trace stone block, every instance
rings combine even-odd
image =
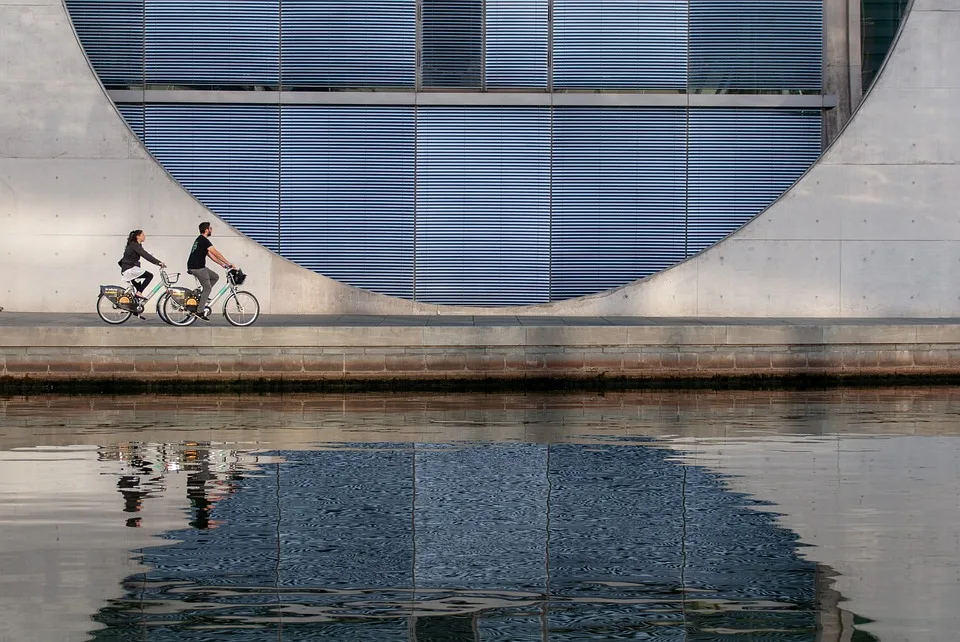
[[[92,369],[94,373],[104,374],[125,373],[132,373],[136,371],[135,362],[135,358],[105,357],[96,357],[91,360]]]
[[[68,358],[64,359],[52,359],[48,365],[50,374],[58,374],[71,373],[75,374],[91,372],[91,364],[89,360],[84,358],[79,358],[71,359]]]
[[[697,366],[699,370],[715,372],[718,371],[733,370],[736,366],[736,355],[731,353],[723,353],[715,351],[705,351],[697,354]]]
[[[444,354],[428,354],[424,355],[424,366],[427,371],[436,372],[456,372],[465,370],[465,362],[463,354],[455,354],[451,352],[447,352]]]
[[[839,351],[814,350],[807,353],[807,367],[824,369],[843,368],[843,353]]]
[[[344,371],[347,372],[367,373],[372,372],[385,372],[386,368],[383,355],[367,354],[362,355],[344,355]]]
[[[278,353],[271,356],[260,356],[261,371],[267,373],[294,373],[303,371],[303,358],[299,355],[286,355]]]
[[[147,356],[134,359],[135,371],[139,373],[151,374],[166,373],[176,373],[178,370],[178,364],[175,357],[166,357],[158,356],[150,357]]]
[[[207,356],[203,357],[195,355],[177,355],[177,371],[181,373],[215,373],[219,371],[219,363],[217,359],[212,356]]]
[[[803,371],[807,369],[807,354],[803,352],[788,352],[770,353],[771,368],[775,370],[798,371]]]
[[[650,367],[657,367],[664,370],[679,370],[680,366],[680,355],[679,351],[675,349],[651,350],[644,348],[641,357],[641,362]]]
[[[509,354],[504,357],[505,367],[506,371],[532,372],[536,372],[544,369],[544,361],[542,355],[519,352],[515,354]]]
[[[697,370],[698,368],[698,354],[695,352],[678,352],[675,367],[680,370],[688,371]]]
[[[397,355],[391,354],[389,355],[384,355],[384,363],[386,371],[395,372],[422,372],[426,369],[424,355],[408,355],[401,354]]]
[[[19,374],[48,373],[49,358],[45,357],[32,357],[24,355],[14,356],[10,355],[5,357],[5,366],[7,374]]]
[[[501,355],[479,354],[466,354],[464,359],[466,370],[470,372],[505,372],[505,358]]]
[[[950,364],[950,351],[941,349],[930,349],[928,350],[919,350],[913,353],[913,359],[916,366],[936,368],[943,367],[948,367]]]
[[[739,370],[764,371],[771,369],[771,356],[769,352],[745,348],[735,354],[735,368]]]
[[[344,356],[341,354],[323,354],[319,355],[303,355],[303,368],[305,372],[335,372],[339,373],[344,371]]]
[[[904,350],[882,350],[878,352],[878,363],[880,367],[885,367],[904,368],[911,367],[914,365],[912,352]]]
[[[583,354],[577,353],[560,353],[558,354],[547,354],[543,355],[544,368],[549,371],[565,371],[580,370],[584,368],[585,360]]]
[[[227,373],[243,374],[248,373],[259,373],[261,369],[261,357],[252,355],[228,355],[221,357],[217,360],[220,368],[220,372]]]
[[[592,352],[583,354],[583,367],[587,369],[620,372],[623,370],[624,354],[599,353]]]

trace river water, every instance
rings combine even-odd
[[[0,399],[0,640],[410,640],[423,641],[528,640],[720,640],[901,641],[953,639],[960,621],[960,389],[905,389],[810,392],[649,392],[606,395],[467,395],[211,397],[49,397]]]

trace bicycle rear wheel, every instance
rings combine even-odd
[[[260,310],[259,302],[252,293],[245,291],[236,291],[226,299],[223,310],[224,316],[231,325],[245,327],[253,324],[259,316]]]
[[[163,314],[167,322],[176,326],[188,326],[195,322],[196,318],[186,307],[181,305],[173,296],[166,295],[163,301]]]
[[[96,308],[98,316],[105,322],[112,325],[118,325],[127,321],[132,315],[132,311],[120,307],[112,301],[104,294],[100,294],[97,299]]]

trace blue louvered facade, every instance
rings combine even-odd
[[[213,212],[267,247],[305,267],[349,284],[406,299],[445,304],[500,305],[540,303],[599,292],[666,269],[734,232],[784,192],[815,160],[821,151],[821,112],[782,108],[647,107],[618,104],[616,97],[648,93],[816,94],[822,91],[822,0],[290,0],[138,0],[66,0],[91,63],[109,89],[194,90],[231,90],[231,100],[148,101],[118,105],[125,119],[165,168]],[[581,106],[561,106],[541,101],[453,100],[448,106],[404,97],[446,93],[463,96],[504,93],[587,95]],[[361,98],[385,91],[397,92],[397,101]],[[350,101],[329,99],[352,91]]]

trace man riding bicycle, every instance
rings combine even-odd
[[[208,256],[225,270],[236,267],[226,259],[213,245],[209,238],[212,234],[213,228],[209,222],[200,222],[199,227],[200,234],[194,242],[187,263],[187,272],[196,277],[201,284],[202,292],[198,302],[197,310],[194,314],[205,321],[209,321],[209,315],[205,314],[205,307],[213,287],[220,278],[213,270],[206,267],[206,260]]]

